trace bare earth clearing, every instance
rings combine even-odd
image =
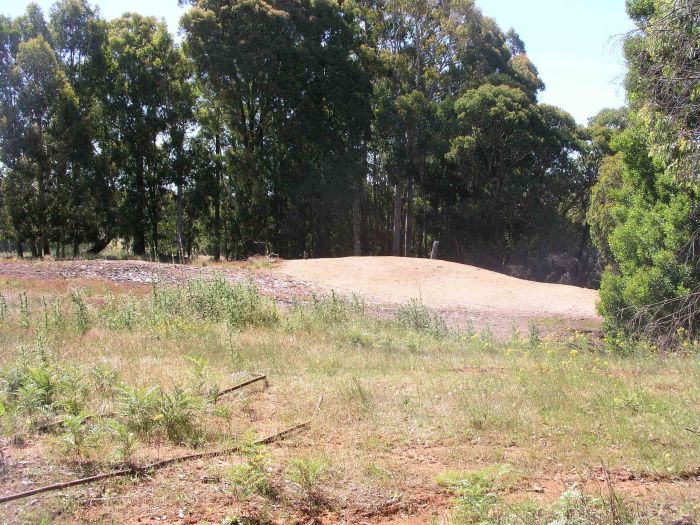
[[[427,306],[446,314],[448,318],[458,321],[471,320],[477,324],[490,323],[500,328],[514,321],[553,319],[567,320],[579,324],[589,323],[595,326],[599,321],[595,306],[598,296],[597,291],[570,286],[532,282],[463,264],[436,260],[390,257],[347,257],[349,258],[284,261],[276,273],[313,287],[331,289],[344,294],[358,293],[372,304],[388,306],[404,304],[413,299],[418,299]]]
[[[136,285],[147,285],[155,282],[172,284],[199,277],[207,278],[220,271],[229,281],[238,282],[252,281],[264,295],[274,296],[279,303],[288,304],[295,299],[307,301],[313,294],[323,295],[335,292],[344,295],[357,294],[363,298],[371,310],[384,317],[393,315],[397,307],[413,299],[419,299],[427,306],[438,311],[451,325],[462,326],[471,322],[477,330],[489,325],[497,334],[506,335],[514,326],[523,330],[531,319],[548,332],[597,329],[600,321],[595,308],[597,291],[570,286],[527,281],[471,266],[444,261],[391,257],[349,257],[345,258],[284,261],[269,268],[252,269],[242,264],[211,264],[204,266],[165,264],[136,261],[110,261],[104,260],[52,262],[0,261],[0,277],[25,279],[66,280],[93,280]]]

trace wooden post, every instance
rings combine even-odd
[[[438,253],[439,241],[434,241],[433,244],[430,259],[437,259],[438,255]]]

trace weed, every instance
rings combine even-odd
[[[42,295],[42,300],[44,323],[44,330],[48,331],[50,326],[49,319],[49,309],[48,304],[45,297],[43,296]]]
[[[56,298],[51,305],[51,328],[56,329],[62,329],[65,325],[65,321],[62,309],[61,308],[61,302],[60,298]]]
[[[439,476],[437,480],[439,484],[452,490],[457,496],[457,501],[455,515],[456,523],[470,523],[485,524],[498,523],[496,513],[499,500],[496,483],[500,483],[502,479],[510,473],[512,469],[507,465],[488,468],[480,471],[468,473],[446,473]]]
[[[350,381],[345,384],[344,393],[345,400],[349,403],[358,407],[364,412],[368,411],[370,409],[373,400],[371,391],[364,385],[360,381],[357,377],[352,377]]]
[[[114,399],[117,395],[120,389],[123,388],[123,382],[117,370],[113,367],[104,363],[98,363],[91,369],[90,373],[96,392],[102,397],[110,399]]]
[[[128,387],[122,388],[119,398],[120,414],[124,419],[127,428],[139,435],[147,437],[157,430],[161,429],[167,438],[174,443],[195,445],[200,443],[201,433],[196,424],[197,410],[201,407],[202,399],[177,386],[170,392],[163,392],[156,387],[144,388],[134,388]]]
[[[100,311],[100,317],[103,323],[109,328],[113,330],[124,330],[131,331],[145,320],[144,309],[143,303],[130,296],[120,297],[118,298],[111,294],[107,298],[105,306]]]
[[[188,282],[186,286],[176,286],[164,288],[153,287],[151,297],[152,310],[151,319],[156,323],[166,323],[177,318],[193,318],[209,321],[227,321],[230,328],[237,330],[250,326],[274,326],[278,323],[279,317],[274,302],[261,296],[253,284],[229,284],[222,275],[216,275],[212,280],[195,279]]]
[[[186,356],[186,358],[192,365],[191,374],[192,372],[192,381],[191,390],[199,395],[204,397],[209,400],[215,400],[218,392],[218,385],[213,384],[210,378],[208,361],[206,358],[199,356]]]
[[[8,308],[6,299],[4,295],[0,291],[0,324],[4,323],[7,317],[8,312]]]
[[[177,385],[171,392],[162,392],[160,397],[158,411],[156,418],[168,439],[174,443],[181,444],[196,445],[200,443],[201,433],[196,424],[197,409],[201,407],[202,399],[188,392]]]
[[[302,492],[307,500],[313,501],[317,501],[321,499],[320,495],[321,484],[326,473],[327,465],[325,461],[315,458],[294,458],[287,469],[286,474],[290,481],[296,485]]]
[[[70,291],[70,298],[73,305],[75,327],[82,336],[90,329],[91,323],[86,303],[83,299],[80,291],[74,289]]]
[[[647,522],[645,518],[634,511],[609,487],[609,497],[597,498],[572,490],[563,493],[554,503],[545,506],[527,501],[511,504],[502,499],[500,494],[514,482],[513,471],[505,465],[470,473],[446,473],[439,476],[437,480],[439,484],[451,490],[457,497],[451,521],[453,525],[471,524],[494,525],[638,525]]]
[[[149,436],[153,431],[157,425],[157,417],[159,408],[160,396],[160,391],[158,387],[147,387],[135,388],[126,386],[122,388],[119,394],[119,413],[124,419],[128,428],[139,435],[144,436]]]
[[[79,415],[74,415],[64,414],[61,418],[62,425],[64,432],[58,436],[58,444],[62,453],[78,460],[84,459],[90,451],[98,446],[99,436],[97,432],[89,430],[84,417]]]
[[[111,433],[114,442],[116,446],[114,453],[118,461],[123,464],[128,465],[133,464],[133,458],[138,445],[138,441],[135,433],[129,429],[127,425],[117,421],[110,421],[108,427]]]
[[[493,331],[491,326],[488,323],[482,330],[479,338],[482,345],[485,350],[490,350],[494,348],[495,344],[495,339]]]
[[[427,307],[419,299],[412,299],[406,304],[401,306],[396,313],[396,320],[403,326],[411,330],[418,332],[422,332],[438,336],[444,336],[449,332],[445,321],[440,315]]]
[[[235,494],[243,499],[247,499],[256,494],[268,498],[274,498],[277,492],[272,484],[268,470],[269,466],[269,456],[264,452],[260,451],[254,454],[249,454],[246,463],[234,466],[229,472],[229,479],[233,485]]]
[[[541,342],[541,334],[540,330],[536,324],[533,320],[528,320],[528,342],[531,347],[535,348],[539,346]]]
[[[272,523],[271,514],[267,506],[263,505],[251,510],[250,514],[245,516],[233,515],[227,517],[222,521],[222,525],[267,525]]]
[[[21,291],[19,295],[19,308],[20,312],[19,317],[19,325],[23,328],[28,328],[31,324],[29,305],[28,297],[26,291]]]
[[[47,367],[39,366],[28,366],[23,371],[19,388],[16,392],[17,400],[17,405],[20,410],[29,414],[33,414],[38,411],[49,411],[54,400],[56,390],[51,371]]]
[[[233,412],[230,406],[222,404],[213,407],[211,412],[213,416],[223,419],[222,420],[225,424],[227,428],[227,433],[231,435],[232,429],[232,420]]]

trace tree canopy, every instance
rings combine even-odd
[[[21,18],[0,18],[0,78],[3,232],[22,251],[65,256],[65,245],[96,252],[120,238],[133,255],[184,259],[199,254],[235,259],[259,252],[273,252],[285,257],[385,254],[426,257],[434,240],[440,240],[443,257],[482,265],[528,277],[581,284],[595,284],[597,257],[591,245],[585,210],[602,156],[598,128],[582,129],[565,111],[537,102],[544,84],[514,29],[504,32],[469,0],[377,1],[293,0],[190,0],[181,22],[182,42],[178,45],[162,21],[132,13],[106,22],[86,0],[60,0],[50,10],[48,21],[34,3]]]

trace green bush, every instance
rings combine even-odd
[[[420,300],[412,299],[406,304],[401,306],[396,313],[396,320],[405,327],[418,332],[428,333],[433,335],[442,336],[446,335],[449,331],[445,321],[439,314],[426,307]]]
[[[70,290],[70,298],[73,304],[74,316],[74,321],[76,328],[80,334],[85,334],[90,328],[91,322],[87,306],[82,297],[80,291],[76,290]]]
[[[601,284],[599,310],[604,317],[607,330],[611,333],[640,336],[663,340],[667,344],[672,342],[669,337],[681,327],[694,339],[698,318],[697,308],[683,310],[685,296],[700,288],[700,254],[695,251],[695,234],[700,228],[700,221],[695,204],[700,196],[694,184],[677,182],[662,165],[651,157],[648,137],[641,124],[637,123],[619,135],[612,143],[623,159],[615,164],[618,173],[609,173],[599,181],[594,190],[592,207],[589,214],[594,240],[609,264],[604,273]]]
[[[192,279],[184,286],[153,287],[151,299],[152,310],[151,317],[156,322],[166,322],[174,318],[191,318],[215,322],[226,321],[231,328],[238,329],[248,326],[273,326],[278,323],[279,317],[274,301],[260,295],[256,287],[251,283],[243,284],[237,283],[231,284],[221,275],[217,275],[212,279]]]

